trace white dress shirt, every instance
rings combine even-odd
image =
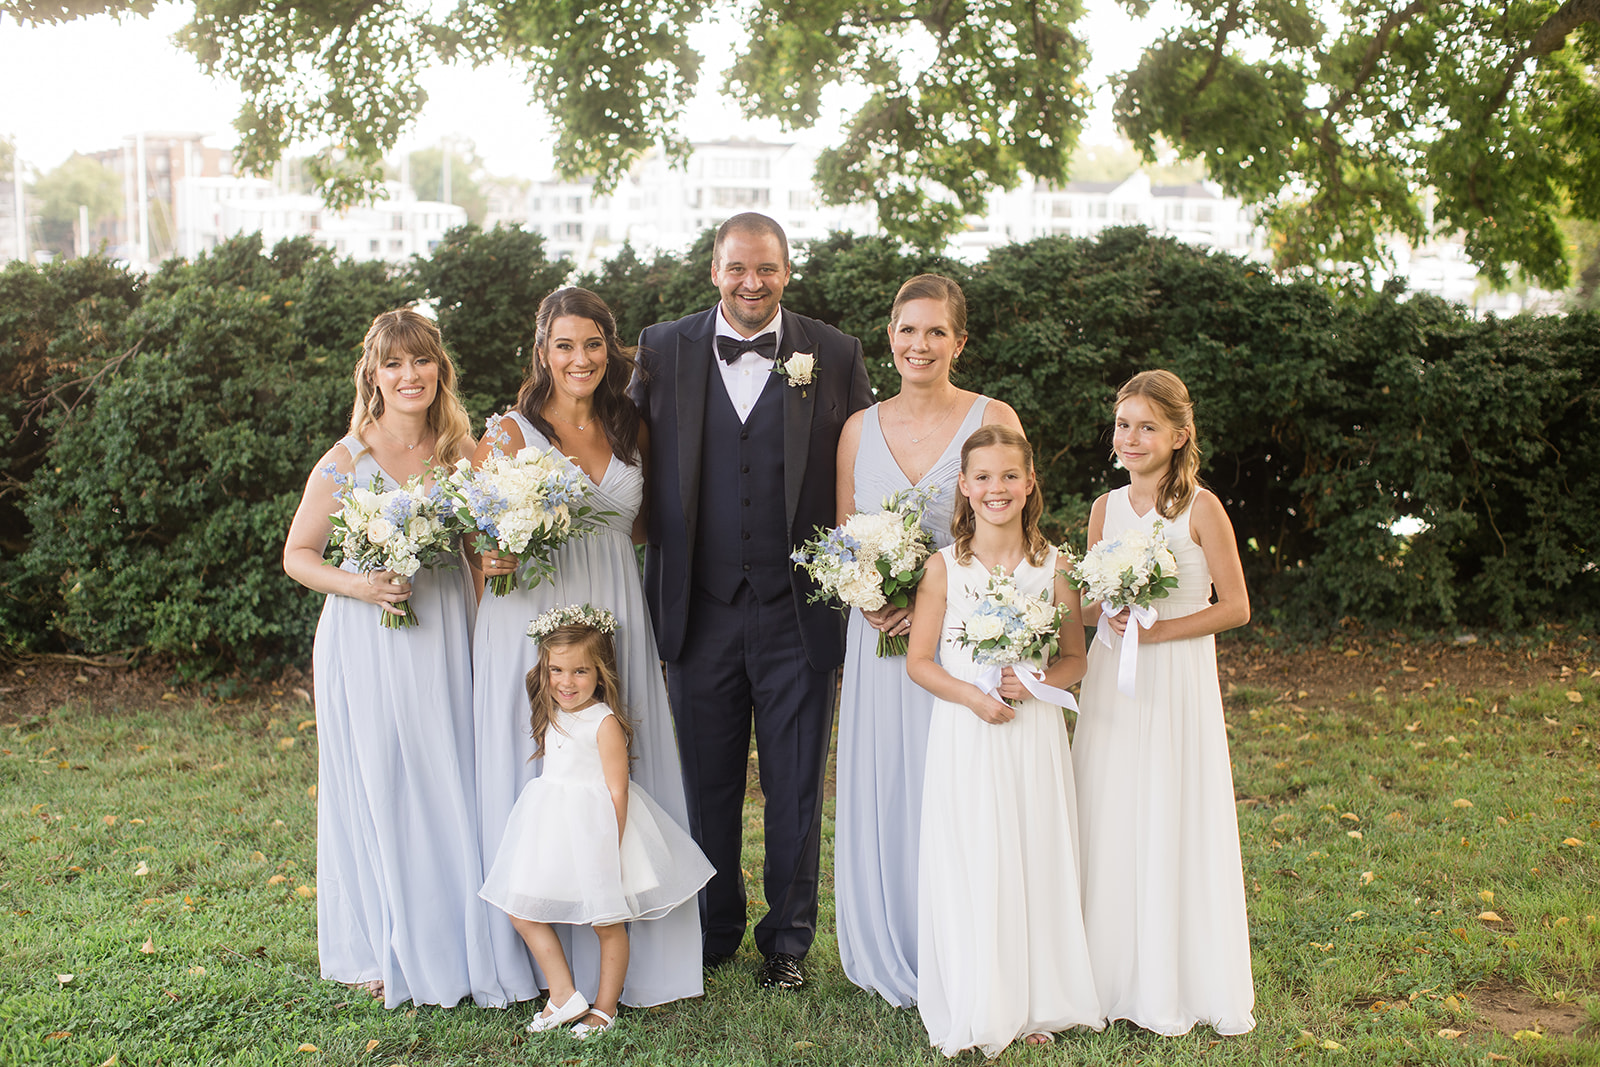
[[[720,358],[713,346],[713,355],[729,397],[741,424],[747,421],[748,415],[770,379],[776,377],[772,372],[776,360],[763,357],[752,351],[747,351],[731,364]],[[715,336],[744,339],[727,321],[719,304],[717,316]],[[753,336],[758,337],[769,332],[781,344],[781,311]]]

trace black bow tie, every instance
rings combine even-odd
[[[744,353],[753,351],[765,359],[775,359],[777,348],[777,337],[775,333],[769,332],[750,339],[744,339],[721,336],[715,337],[719,357],[730,365],[738,361]]]

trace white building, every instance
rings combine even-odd
[[[282,193],[267,179],[218,177],[180,180],[177,184],[178,251],[190,259],[236,234],[260,231],[267,250],[285,238],[307,236],[338,255],[361,261],[405,262],[414,254],[428,255],[437,247],[447,230],[467,222],[465,208],[441,202],[417,200],[411,189],[396,182],[385,183],[387,199],[339,211],[328,208],[316,195]]]
[[[659,151],[648,155],[609,196],[594,197],[591,182],[534,181],[520,204],[508,204],[503,212],[491,212],[485,224],[516,223],[545,236],[547,255],[570,257],[578,267],[588,270],[629,242],[643,255],[659,251],[682,253],[704,232],[737,213],[756,210],[779,221],[792,243],[819,239],[836,230],[877,233],[875,211],[870,205],[822,206],[811,183],[816,151],[797,144],[735,140],[694,143],[686,169],[673,168]]]

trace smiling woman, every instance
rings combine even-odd
[[[470,994],[479,1004],[504,1004],[488,944],[487,909],[475,895],[481,879],[472,778],[470,636],[476,584],[459,557],[411,575],[325,566],[322,557],[338,507],[335,484],[362,489],[427,477],[430,460],[450,465],[471,452],[468,418],[455,394],[455,370],[433,323],[409,308],[380,314],[367,333],[354,375],[356,391],[349,434],[327,451],[311,475],[285,544],[284,569],[296,581],[327,596],[314,644],[315,705],[318,730],[318,949],[323,977],[364,989],[394,1008],[405,1001],[451,1006]],[[365,602],[396,615],[402,602],[417,603],[416,625],[401,629],[379,628]]]

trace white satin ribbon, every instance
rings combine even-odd
[[[1013,664],[1012,669],[1027,692],[1035,699],[1076,712],[1079,710],[1077,702],[1069,692],[1046,683],[1042,672],[1024,664]],[[973,682],[986,694],[1003,701],[999,689],[1003,667],[995,665],[983,667]]]
[[[1118,665],[1117,688],[1119,693],[1130,698],[1135,695],[1135,683],[1139,644],[1139,632],[1141,628],[1148,628],[1158,619],[1156,608],[1133,605],[1129,607],[1129,625],[1124,629],[1122,649]],[[1117,614],[1121,610],[1108,602],[1102,602],[1095,640],[1110,648],[1114,632],[1110,623],[1110,616]]]

